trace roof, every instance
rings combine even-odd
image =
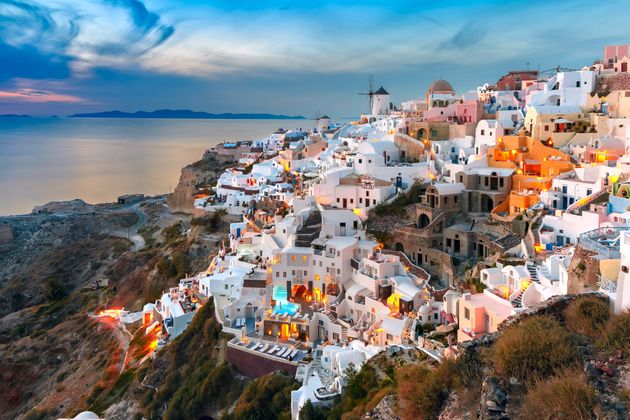
[[[454,92],[454,90],[451,84],[447,81],[443,79],[440,79],[435,81],[429,86],[428,92]]]
[[[437,190],[440,195],[445,195],[458,194],[465,190],[464,184],[460,183],[438,183],[431,185]]]
[[[401,336],[404,329],[405,324],[405,320],[395,318],[391,317],[386,317],[382,322],[381,327],[385,333],[390,334],[394,336]]]
[[[530,106],[535,109],[538,114],[577,114],[581,113],[580,107],[576,106],[561,106],[539,105]]]
[[[373,93],[373,95],[389,95],[389,93],[381,86],[378,90]]]

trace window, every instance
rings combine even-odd
[[[339,203],[340,201],[339,197],[338,199],[337,197],[336,202]]]
[[[464,311],[464,317],[466,320],[470,320],[470,312],[469,308],[465,308]]]
[[[592,193],[592,189],[587,189],[587,195],[591,195]]]
[[[388,340],[393,340],[393,336],[390,334],[386,334],[387,341]]]
[[[369,191],[366,191],[366,197],[369,197]]]
[[[482,136],[485,135],[485,130],[482,129],[480,133]]]
[[[296,261],[296,256],[294,255],[291,256],[291,261],[294,262]]]
[[[457,203],[458,203],[458,196],[456,196],[458,195],[454,196],[454,202]]]
[[[371,200],[373,201],[373,205],[376,205],[377,203],[376,199]]]
[[[629,271],[628,266],[623,265],[621,269],[623,273],[628,273]]]
[[[307,258],[309,258],[305,255],[303,256],[302,257],[303,262],[307,262]]]
[[[436,313],[434,313],[434,320],[437,320],[438,318],[438,314]]]
[[[358,228],[358,221],[354,220],[356,221],[353,221],[353,227],[356,231]]]
[[[362,163],[362,159],[358,159],[358,163],[361,164]]]
[[[359,199],[359,203],[362,204],[363,202],[363,198],[360,197]]]
[[[545,125],[544,127],[544,131],[549,131],[549,125]]]

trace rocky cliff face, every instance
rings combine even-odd
[[[179,181],[175,189],[168,199],[168,204],[173,212],[192,213],[194,197],[201,192],[207,191],[216,184],[217,180],[226,167],[235,162],[231,156],[223,156],[207,151],[201,160],[187,166],[182,169]]]

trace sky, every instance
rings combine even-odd
[[[348,0],[342,1],[316,0],[0,0],[0,114],[60,115],[111,110],[191,109],[209,112],[257,112],[311,116],[318,111],[338,118],[351,117],[367,111],[367,98],[357,94],[365,90],[371,73],[377,86],[384,85],[394,102],[421,98],[431,81],[441,78],[448,79],[459,93],[496,80],[506,71],[518,69],[580,68],[601,57],[603,45],[630,43],[628,0],[587,1],[437,0]]]

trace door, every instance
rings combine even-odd
[[[347,198],[343,198],[343,208],[347,208]]]
[[[621,72],[628,72],[628,63],[624,62],[625,63],[621,63]]]

